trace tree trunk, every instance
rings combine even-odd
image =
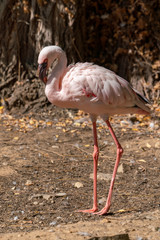
[[[33,84],[32,80],[36,79],[37,60],[38,54],[42,48],[47,45],[58,45],[66,51],[68,59],[68,63],[80,61],[91,61],[109,68],[128,80],[131,79],[132,84],[149,96],[159,96],[160,89],[157,84],[160,73],[159,50],[160,46],[159,23],[158,16],[160,16],[160,11],[158,7],[158,0],[154,0],[147,3],[141,0],[134,3],[130,0],[127,5],[122,1],[113,1],[69,0],[52,0],[48,1],[44,0],[1,0],[0,5],[0,43],[1,47],[0,52],[0,97],[10,101],[10,107],[18,102],[24,106],[30,101],[32,102],[41,97],[43,88],[39,81]],[[35,93],[35,97],[31,88],[39,87]],[[16,89],[23,93],[23,97],[18,93]],[[25,80],[30,79],[29,85]],[[27,95],[27,91],[33,94]],[[28,90],[25,91],[25,84]],[[17,97],[18,101],[13,99]]]

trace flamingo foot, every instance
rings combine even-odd
[[[75,211],[78,212],[89,213],[93,213],[93,214],[99,209],[97,208],[91,208],[93,209],[80,210]]]
[[[110,206],[108,206],[110,205],[106,206],[98,212],[94,212],[93,214],[102,215],[106,215],[108,213]]]

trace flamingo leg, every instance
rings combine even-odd
[[[93,171],[93,180],[94,178],[93,183],[93,207],[92,209],[82,210],[78,210],[78,212],[93,213],[97,211],[98,210],[97,201],[97,168],[99,152],[98,145],[97,136],[96,121],[94,121],[92,122],[93,126],[93,129],[94,143],[93,161],[94,166]]]
[[[105,121],[108,126],[110,132],[115,143],[117,147],[117,156],[114,168],[111,182],[109,191],[107,201],[105,207],[100,211],[93,214],[103,215],[106,214],[109,210],[110,209],[112,193],[114,184],[117,171],[121,156],[122,156],[123,152],[123,150],[117,138],[109,121],[107,121],[109,120]]]

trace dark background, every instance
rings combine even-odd
[[[9,111],[21,111],[26,112],[33,108],[38,109],[41,102],[41,106],[50,106],[44,95],[44,86],[38,79],[36,75],[37,63],[37,58],[40,51],[45,45],[58,45],[66,51],[68,58],[68,63],[80,61],[90,61],[106,67],[114,71],[122,77],[130,81],[132,85],[152,101],[159,101],[160,89],[159,77],[160,73],[160,62],[159,58],[160,42],[160,9],[158,0],[146,1],[141,0],[137,1],[131,0],[125,1],[97,0],[93,1],[87,0],[61,0],[57,1],[35,0],[30,1],[26,0],[1,0],[0,5],[0,71],[0,91],[1,105],[5,105]]]

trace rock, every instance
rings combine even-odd
[[[16,216],[12,219],[15,221],[19,220],[18,219],[18,216]]]
[[[43,199],[48,200],[50,200],[48,199],[52,197],[52,195],[47,194],[43,194]]]
[[[97,179],[100,180],[111,181],[112,177],[112,174],[104,173],[98,173],[97,175]],[[93,173],[91,173],[90,176],[91,179],[93,179]],[[118,176],[115,177],[118,178]]]
[[[155,148],[160,148],[160,142],[158,140],[155,144]]]
[[[104,197],[101,197],[103,198],[99,199],[98,203],[102,205],[103,204],[108,200]]]
[[[34,184],[33,183],[31,180],[27,180],[25,184],[26,186],[30,186]]]
[[[52,221],[52,223],[51,221],[49,225],[52,226],[56,225],[57,223],[57,221]]]
[[[91,234],[87,232],[78,232],[77,234],[81,236],[86,236],[84,237],[88,236],[91,236]]]
[[[46,200],[50,200],[48,199],[52,197],[52,198],[56,195],[54,194],[34,194],[28,198],[30,199],[28,200],[32,200],[34,198],[39,198],[37,199],[42,198]]]
[[[61,193],[57,193],[56,192],[55,197],[62,197],[68,195],[66,193],[60,192]]]
[[[79,188],[83,187],[83,184],[80,182],[76,182],[74,185],[74,187]]]
[[[98,237],[94,237],[87,240],[130,240],[129,237],[129,235],[127,234],[119,234],[121,235],[110,236]]]

